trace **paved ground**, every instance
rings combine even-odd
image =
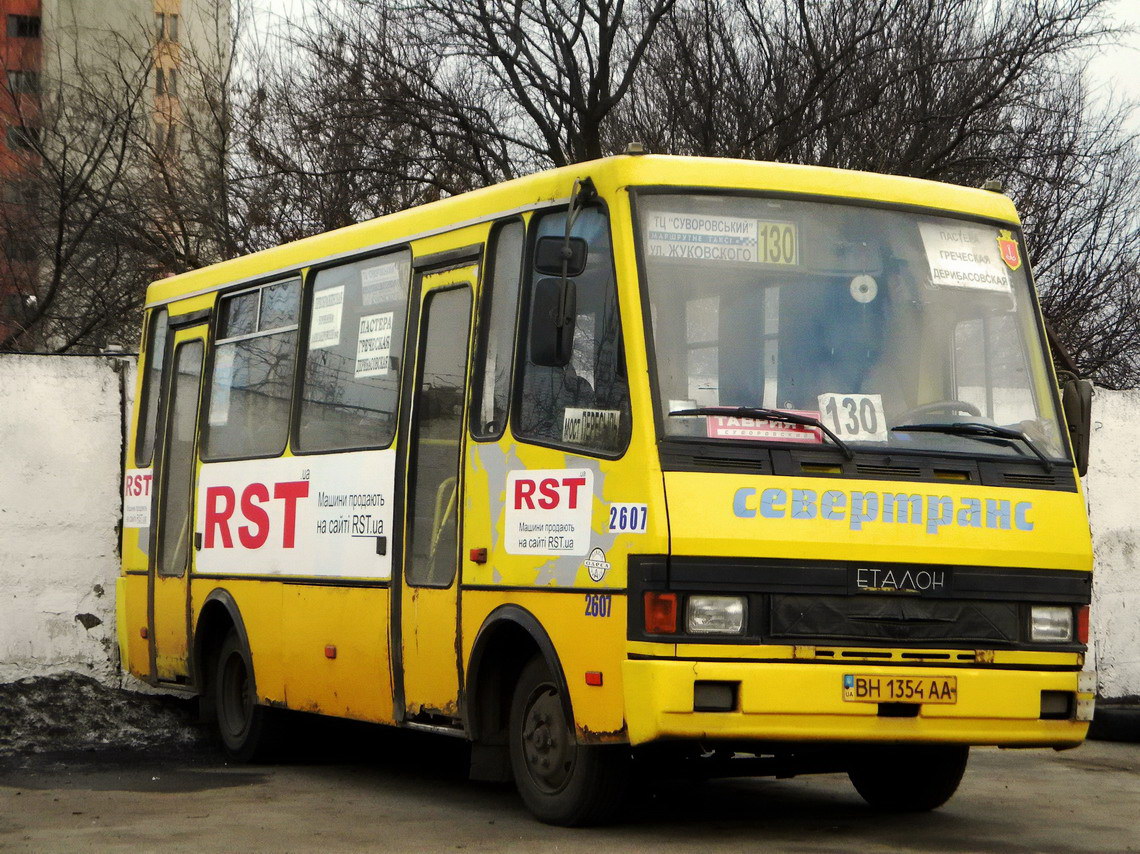
[[[722,780],[703,783],[662,782],[631,807],[628,823],[617,827],[582,830],[551,828],[533,822],[509,787],[467,782],[462,773],[462,753],[450,742],[402,734],[374,735],[368,727],[361,746],[354,737],[310,747],[308,760],[277,766],[229,766],[208,748],[162,756],[132,751],[45,754],[0,760],[0,851],[64,852],[367,851],[655,852],[716,851],[1000,851],[1005,852],[1140,851],[1140,745],[1092,742],[1070,752],[976,750],[959,794],[942,810],[921,816],[884,816],[868,811],[843,776],[831,775],[782,780]]]

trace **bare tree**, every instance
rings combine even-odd
[[[0,230],[6,246],[17,247],[17,263],[6,261],[9,298],[0,349],[60,352],[88,352],[137,340],[138,319],[147,285],[156,278],[212,262],[240,250],[234,235],[226,173],[229,118],[226,75],[233,73],[229,42],[203,39],[217,46],[216,56],[201,55],[181,45],[178,75],[187,98],[174,99],[172,73],[159,78],[150,30],[136,34],[104,34],[82,54],[63,45],[53,52],[58,67],[44,68],[40,97],[33,103],[13,92],[6,93],[19,125],[36,129],[25,134],[18,191],[8,188],[16,203],[0,206]],[[219,34],[229,33],[228,18],[217,21]]]

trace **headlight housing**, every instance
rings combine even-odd
[[[743,634],[746,622],[746,602],[743,596],[706,595],[690,595],[687,600],[686,611],[686,631],[691,634]]]
[[[1030,624],[1030,637],[1032,642],[1060,643],[1073,641],[1073,608],[1061,606],[1039,606],[1035,605],[1031,607]]]

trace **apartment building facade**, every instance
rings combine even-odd
[[[66,136],[77,132],[73,125],[65,132],[41,133],[66,110],[78,107],[93,111],[113,102],[130,104],[133,111],[131,144],[139,150],[129,160],[160,171],[172,168],[193,169],[192,155],[182,143],[187,122],[205,95],[199,57],[225,58],[229,39],[229,0],[0,0],[0,51],[6,76],[0,81],[0,279],[0,350],[31,350],[44,348],[26,330],[27,318],[33,316],[43,282],[45,261],[43,248],[19,237],[31,234],[33,209],[42,199],[36,188],[44,176],[36,176],[55,145],[76,144]],[[125,156],[108,150],[107,156]]]

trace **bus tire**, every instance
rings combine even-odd
[[[278,711],[257,703],[251,656],[235,629],[231,629],[220,646],[213,670],[216,719],[224,750],[233,759],[240,762],[266,762],[274,757],[280,744],[281,724]]]
[[[578,744],[571,722],[567,720],[559,686],[542,656],[534,656],[523,669],[516,684],[511,705],[509,729],[510,761],[517,789],[527,807],[543,823],[564,826],[581,826],[602,823],[613,817],[621,805],[628,784],[630,756],[628,748],[621,746],[590,746]]]
[[[933,810],[946,803],[958,788],[967,764],[969,747],[960,745],[894,745],[865,749],[853,757],[848,770],[849,778],[860,795],[875,809],[892,812],[920,812]]]

